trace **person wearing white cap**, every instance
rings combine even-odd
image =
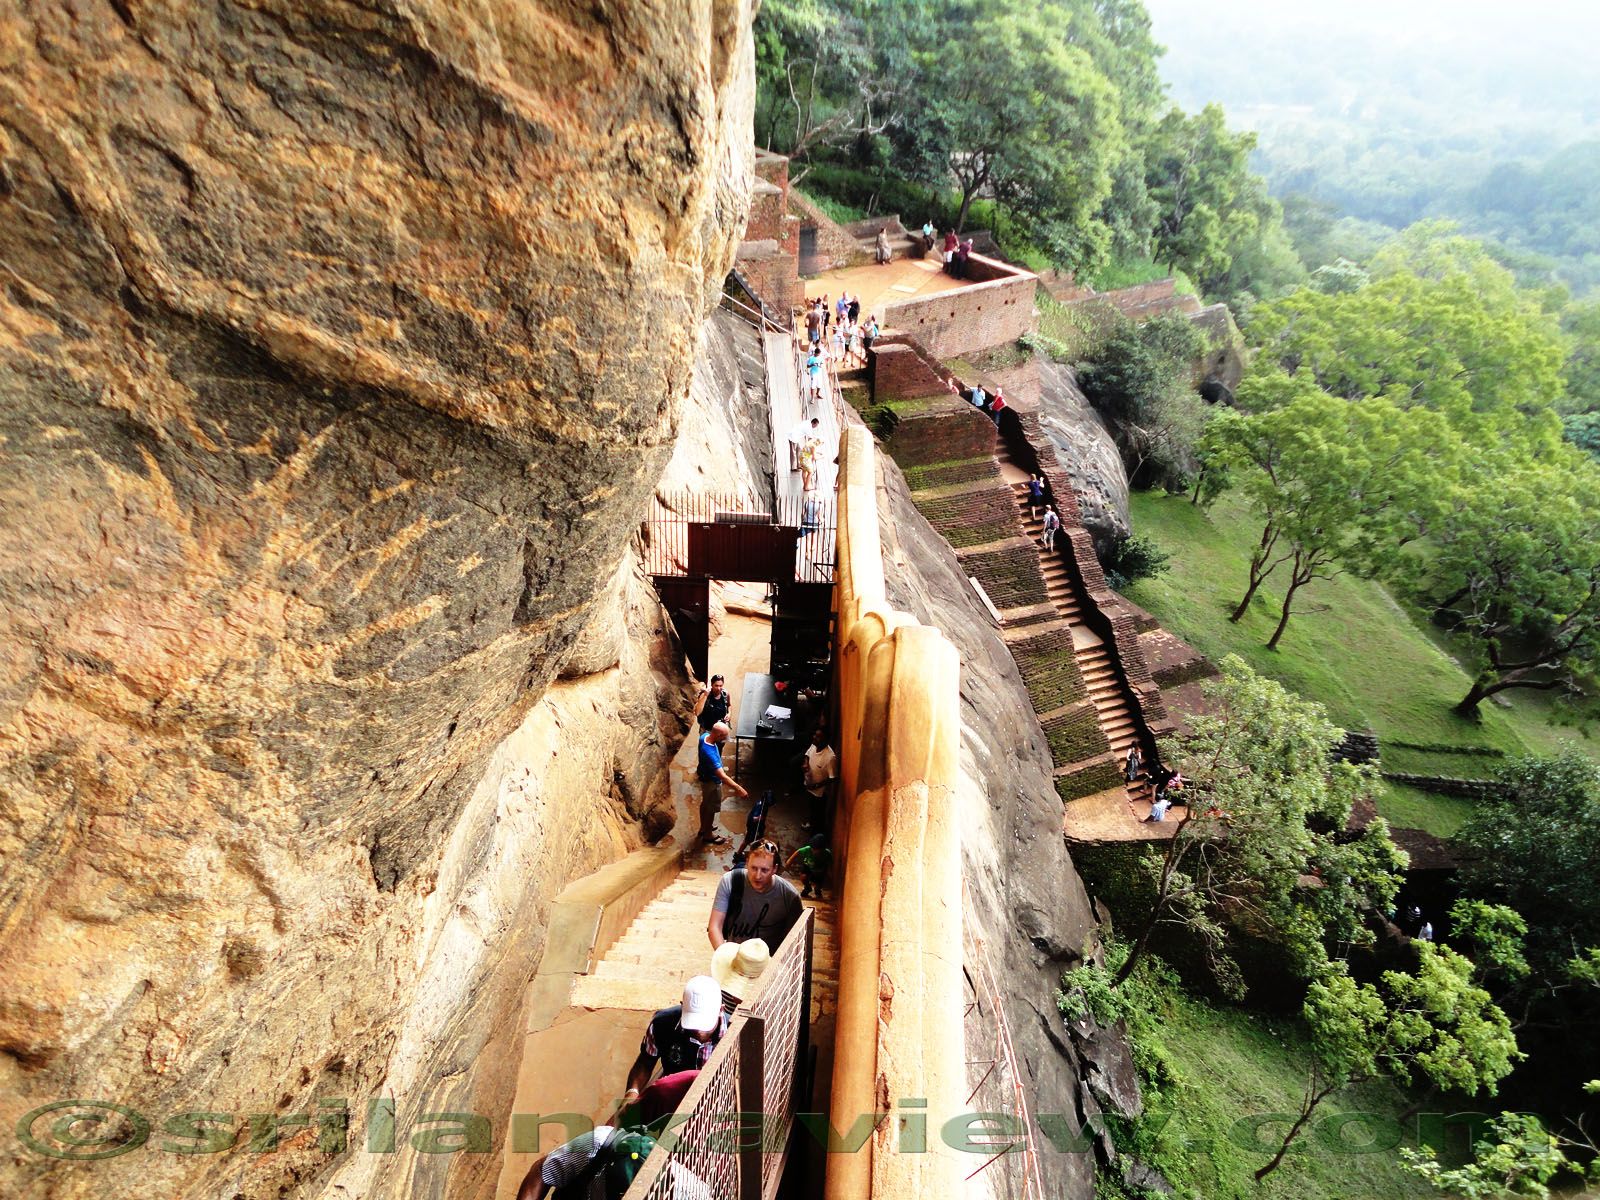
[[[761,976],[770,959],[770,951],[763,939],[755,938],[741,943],[725,942],[714,951],[711,964],[711,973],[724,993],[742,1001],[752,994],[756,980]]]
[[[704,1065],[728,1027],[728,1015],[723,1007],[721,991],[716,979],[700,974],[688,980],[684,988],[681,1004],[659,1010],[652,1017],[644,1034],[639,1054],[629,1072],[625,1101],[637,1100],[659,1061],[665,1074],[697,1069]]]

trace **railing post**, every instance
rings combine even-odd
[[[762,1200],[764,1172],[763,1150],[766,1138],[765,1105],[763,1084],[765,1073],[765,1021],[761,1018],[749,1013],[739,1036],[738,1099],[737,1129],[739,1164],[739,1200]],[[759,1117],[759,1122],[752,1122],[752,1117]]]

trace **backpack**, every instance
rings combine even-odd
[[[550,1193],[554,1200],[589,1200],[596,1178],[601,1179],[606,1200],[621,1200],[656,1144],[654,1137],[637,1130],[617,1130],[594,1156],[582,1172],[571,1181]]]

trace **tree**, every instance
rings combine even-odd
[[[1317,705],[1254,673],[1240,658],[1231,655],[1222,662],[1220,679],[1206,685],[1207,710],[1191,718],[1191,729],[1166,757],[1190,779],[1183,817],[1159,853],[1144,860],[1151,887],[1150,903],[1115,982],[1120,985],[1132,974],[1158,927],[1169,926],[1197,936],[1220,983],[1235,995],[1243,990],[1237,969],[1226,952],[1225,920],[1234,922],[1281,943],[1298,973],[1310,974],[1326,959],[1325,943],[1368,944],[1373,939],[1363,920],[1368,912],[1389,910],[1407,859],[1390,841],[1385,823],[1376,819],[1360,835],[1347,839],[1343,833],[1356,800],[1372,795],[1376,780],[1370,769],[1330,760],[1329,752],[1342,736]]]
[[[1275,650],[1286,629],[1297,592],[1312,580],[1332,578],[1347,566],[1368,573],[1426,528],[1431,515],[1443,502],[1457,447],[1443,418],[1423,408],[1406,409],[1377,397],[1355,405],[1322,391],[1304,375],[1292,376],[1271,368],[1250,371],[1237,396],[1245,411],[1223,411],[1208,425],[1201,450],[1207,461],[1224,464],[1263,525],[1252,557],[1245,591],[1229,620],[1241,621],[1261,585],[1281,565],[1290,568],[1278,624],[1267,645]]]
[[[1254,133],[1230,133],[1222,108],[1212,103],[1193,116],[1173,107],[1148,136],[1145,149],[1147,190],[1159,209],[1153,239],[1157,260],[1190,273],[1209,294],[1228,271],[1239,248],[1258,236],[1263,226],[1278,215],[1261,181],[1248,170],[1248,160],[1256,141]]]
[[[960,194],[956,228],[964,229],[973,201],[986,193],[1015,212],[1060,262],[1098,262],[1110,237],[1096,217],[1112,186],[1111,168],[1121,154],[1124,141],[1117,92],[1086,50],[1068,39],[1074,14],[1062,4],[1027,5],[1020,0],[996,0],[973,13],[952,7],[935,37],[915,55],[925,84],[910,119],[910,136],[920,145],[924,162],[930,146],[941,151],[940,176],[928,182],[943,185],[945,172],[955,178]],[[973,67],[975,63],[1004,64],[1003,77]]]
[[[1514,1015],[1517,1030],[1537,1059],[1560,1064],[1556,1074],[1570,1088],[1600,1074],[1600,1054],[1590,1033],[1594,1021],[1600,1018],[1600,940],[1592,921],[1593,898],[1600,893],[1600,767],[1577,753],[1554,758],[1533,758],[1510,761],[1497,776],[1493,793],[1477,805],[1453,841],[1464,898],[1470,902],[1513,910],[1526,925],[1517,954],[1526,969],[1497,967],[1487,976],[1501,1004]],[[1480,954],[1484,947],[1477,923],[1467,930]],[[1548,1094],[1560,1095],[1548,1076],[1543,1085]]]
[[[1423,1080],[1467,1095],[1493,1091],[1521,1055],[1508,1020],[1484,989],[1474,983],[1475,966],[1469,959],[1446,947],[1415,942],[1419,958],[1415,974],[1386,971],[1379,987],[1354,981],[1345,962],[1330,963],[1309,987],[1302,1011],[1311,1033],[1312,1060],[1301,1108],[1274,1157],[1254,1173],[1258,1181],[1276,1169],[1320,1105],[1332,1094],[1351,1084],[1387,1075],[1406,1085]]]
[[[1497,470],[1493,458],[1438,523],[1433,540],[1437,550],[1428,565],[1438,621],[1468,639],[1478,655],[1474,680],[1455,712],[1475,718],[1482,700],[1509,689],[1578,691],[1580,678],[1600,656],[1600,511],[1600,467],[1569,454]]]
[[[1534,1114],[1503,1112],[1488,1122],[1486,1137],[1475,1140],[1471,1162],[1449,1169],[1442,1166],[1431,1148],[1401,1148],[1402,1165],[1447,1195],[1465,1200],[1485,1200],[1505,1196],[1549,1197],[1549,1181],[1567,1170],[1581,1175],[1583,1171],[1566,1156],[1562,1140],[1552,1135]]]
[[[1561,326],[1568,339],[1568,353],[1563,368],[1568,403],[1574,413],[1600,413],[1600,299],[1570,305],[1562,315]]]
[[[1090,361],[1078,365],[1078,380],[1087,397],[1112,423],[1130,480],[1140,481],[1147,464],[1154,464],[1158,479],[1187,478],[1195,468],[1193,454],[1208,412],[1193,385],[1193,363],[1204,353],[1205,341],[1188,320],[1180,316],[1160,316],[1140,325],[1120,320]]]
[[[1402,408],[1426,407],[1442,414],[1461,435],[1486,448],[1510,442],[1542,454],[1559,444],[1560,427],[1555,408],[1563,393],[1563,343],[1553,317],[1515,286],[1514,279],[1475,243],[1428,226],[1411,231],[1374,257],[1372,283],[1354,292],[1324,294],[1308,288],[1256,308],[1248,333],[1259,352],[1255,365],[1263,370],[1273,365],[1296,377],[1305,376],[1331,395],[1352,401],[1383,398]]]

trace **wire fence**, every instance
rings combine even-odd
[[[680,1104],[669,1133],[665,1133],[626,1193],[623,1200],[772,1200],[779,1188],[793,1128],[796,1102],[805,1079],[808,1050],[809,983],[812,966],[813,913],[807,909],[763,972],[759,992],[736,1011],[727,1031]]]

